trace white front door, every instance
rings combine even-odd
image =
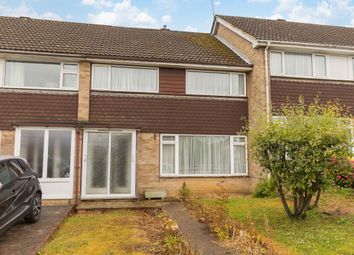
[[[40,182],[44,199],[71,199],[73,196],[73,174],[74,166],[75,144],[75,130],[66,128],[24,127],[16,128],[15,149],[14,155],[22,157],[26,159],[32,168],[37,174]]]
[[[135,151],[136,131],[108,131],[88,130],[84,132],[83,170],[82,183],[82,198],[86,199],[105,198],[130,198],[135,197]]]

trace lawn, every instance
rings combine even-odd
[[[160,247],[160,240],[156,240],[156,236],[148,230],[153,227],[154,217],[142,211],[121,211],[123,210],[101,214],[90,214],[74,215],[68,218],[67,220],[51,241],[41,249],[39,254],[43,255],[60,254],[71,254],[81,255],[100,254],[108,255],[119,254],[132,254],[136,255],[151,254],[155,254]]]
[[[230,217],[245,224],[253,224],[255,230],[273,241],[293,254],[354,254],[354,194],[351,190],[346,192],[332,192],[324,194],[318,211],[312,211],[305,220],[298,222],[290,222],[287,217],[278,198],[261,199],[248,197],[232,198],[227,202],[227,207]],[[214,203],[214,200],[203,201],[209,205]]]

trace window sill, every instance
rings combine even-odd
[[[34,90],[51,91],[57,91],[68,92],[66,91],[73,92],[77,92],[78,90],[78,88],[52,88],[34,87],[20,87],[4,86],[0,86],[0,89],[8,89],[25,90]]]
[[[289,75],[275,74],[271,74],[270,77],[273,78],[277,78],[300,79],[314,80],[325,81],[329,81],[346,82],[354,82],[354,79],[340,79],[336,78],[322,77],[302,76],[293,76]]]
[[[231,178],[238,177],[249,177],[249,175],[247,174],[226,174],[222,175],[223,174],[219,175],[160,175],[160,178],[228,178],[233,177]]]

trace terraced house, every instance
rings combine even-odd
[[[323,102],[340,100],[338,101],[348,107],[352,114],[354,113],[354,28],[292,22],[281,20],[272,20],[253,18],[226,16],[215,16],[212,34],[229,46],[237,49],[247,61],[253,64],[253,70],[248,80],[248,89],[255,86],[254,93],[248,95],[250,111],[250,121],[252,121],[253,107],[258,103],[258,108],[270,115],[275,115],[270,109],[276,109],[282,104],[288,102],[297,102],[300,95],[308,102],[317,97]]]
[[[167,196],[176,196],[184,181],[196,195],[211,192],[219,181],[223,181],[230,192],[249,192],[258,179],[258,173],[250,167],[247,161],[247,137],[238,134],[248,113],[247,86],[248,74],[252,69],[252,65],[212,35],[204,33],[176,32],[165,29],[140,29],[21,18],[0,17],[0,67],[1,73],[0,106],[1,154],[15,154],[26,158],[39,176],[45,199],[90,199],[133,198],[141,196],[149,189],[167,191]]]
[[[184,182],[195,195],[204,195],[217,189],[217,185],[221,180],[228,191],[234,193],[250,193],[262,174],[247,147],[247,137],[239,134],[247,119],[252,127],[260,111],[272,116],[271,105],[276,107],[288,100],[296,101],[301,94],[308,102],[318,95],[322,101],[339,99],[350,108],[354,103],[354,63],[354,29],[350,28],[298,23],[281,20],[270,20],[216,15],[210,34],[172,31],[165,29],[140,29],[32,19],[0,17],[0,154],[13,154],[25,157],[39,175],[45,198],[72,200],[141,198],[147,190],[166,191],[168,197],[175,197]]]

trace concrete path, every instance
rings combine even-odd
[[[17,224],[13,226],[0,236],[0,254],[13,255],[35,255],[40,248],[44,245],[65,219],[72,209],[71,205],[67,206],[44,206],[42,209],[42,214],[40,219],[37,223],[33,224],[28,224],[23,221],[21,221]]]
[[[180,231],[184,239],[189,242],[192,247],[192,249],[202,255],[216,255],[235,254],[235,252],[222,247],[216,243],[216,236],[211,233],[206,225],[199,222],[194,218],[190,214],[186,208],[179,202],[174,202],[172,203],[167,203],[164,207],[170,217],[176,221],[180,229]]]

